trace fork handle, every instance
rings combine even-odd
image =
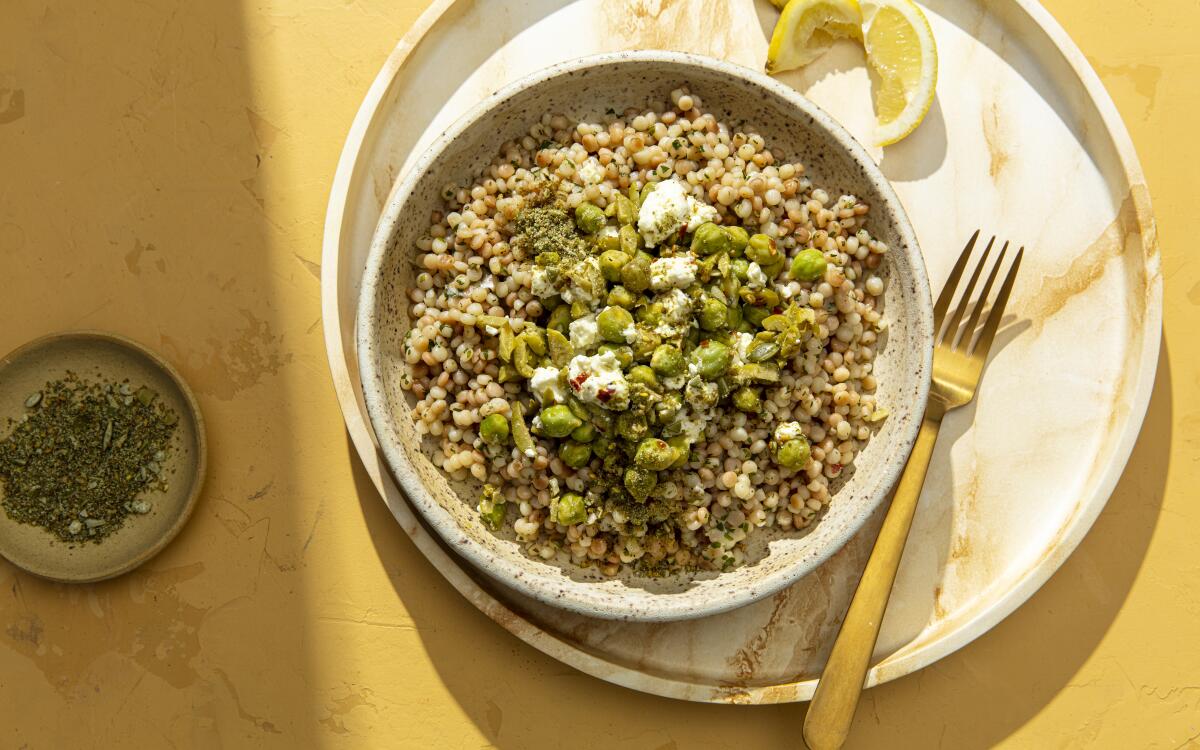
[[[863,685],[930,461],[940,424],[927,413],[864,571],[817,687],[804,721],[803,736],[810,750],[830,750],[841,747],[847,738]]]

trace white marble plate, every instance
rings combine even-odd
[[[1161,322],[1161,274],[1153,219],[1140,166],[1116,110],[1078,49],[1045,11],[1029,0],[923,2],[938,41],[941,64],[937,100],[923,125],[904,142],[871,152],[899,194],[916,229],[936,292],[969,233],[979,227],[1027,246],[1026,260],[978,398],[971,407],[947,416],[868,682],[875,685],[919,669],[981,635],[1030,596],[1070,554],[1102,509],[1124,466],[1145,413],[1157,359]],[[690,700],[763,703],[808,700],[879,519],[817,571],[770,599],[722,615],[684,622],[639,625],[591,619],[541,605],[474,573],[423,528],[378,455],[363,406],[353,343],[355,301],[371,236],[389,191],[406,164],[472,104],[502,85],[552,63],[595,52],[655,48],[699,52],[760,68],[775,11],[765,2],[688,0],[438,0],[399,44],[369,91],[347,138],[327,212],[322,281],[325,334],[334,381],[351,437],[389,508],[423,553],[461,593],[506,629],[542,651],[595,676],[641,690]],[[803,72],[784,77],[867,142],[871,133],[870,82],[857,48],[845,43]]]

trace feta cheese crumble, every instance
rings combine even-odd
[[[606,177],[606,169],[600,163],[596,157],[589,157],[579,165],[578,174],[582,180],[584,185],[591,185],[598,184],[604,181]]]
[[[593,307],[599,300],[593,290],[580,286],[573,277],[570,282],[561,292],[562,299],[569,304],[578,301]],[[576,275],[582,278],[589,278],[602,279],[598,258],[593,256],[582,261],[575,267],[580,270]],[[583,265],[586,268],[578,268]]]
[[[651,286],[656,292],[672,288],[684,289],[695,281],[697,269],[696,259],[690,255],[685,256],[661,258],[652,262],[650,266],[650,274]]]
[[[754,335],[746,332],[734,332],[730,338],[730,343],[734,353],[733,362],[733,366],[739,366],[745,363],[750,347],[754,340]]]
[[[678,424],[681,430],[680,434],[687,437],[688,441],[693,443],[698,441],[704,436],[707,424],[713,416],[711,411],[704,411],[689,407],[679,418]]]
[[[747,286],[750,288],[761,288],[766,286],[768,281],[765,273],[758,263],[753,262],[749,264],[747,275]]]
[[[629,405],[629,386],[621,370],[620,362],[612,351],[607,351],[593,356],[578,355],[572,359],[568,365],[568,381],[570,386],[583,402],[596,404],[609,410],[622,410]]]
[[[783,423],[777,426],[774,432],[774,436],[775,440],[781,443],[798,438],[803,437],[803,433],[801,425],[798,422],[792,421]]]
[[[533,268],[532,273],[531,290],[534,296],[545,299],[558,293],[557,284],[559,277],[558,273],[556,269],[540,267]]]
[[[670,291],[660,296],[657,301],[662,305],[662,318],[655,328],[655,332],[662,336],[673,337],[684,335],[692,322],[692,308],[691,301],[685,293],[678,289],[671,289]]]
[[[646,196],[639,211],[638,220],[638,229],[648,246],[656,246],[668,238],[677,235],[680,229],[688,224],[691,214],[688,197],[683,186],[679,181],[673,179],[658,183],[656,188]]]
[[[693,197],[689,195],[687,199],[689,210],[689,217],[686,227],[688,233],[694,232],[701,224],[708,223],[716,223],[719,218],[719,213],[714,207],[697,200]]]
[[[574,348],[578,350],[586,350],[592,348],[600,339],[595,315],[591,314],[572,321],[569,325],[569,338]]]
[[[541,404],[554,404],[564,402],[566,394],[565,389],[561,383],[559,369],[551,367],[537,367],[529,383],[529,389]]]

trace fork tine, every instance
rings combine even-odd
[[[995,236],[989,242],[979,262],[976,266],[966,288],[963,293],[959,303],[947,327],[943,343],[953,348],[960,324],[967,307],[972,302],[972,294],[975,287],[987,262],[988,257],[995,241]]]
[[[963,330],[962,337],[957,347],[965,352],[969,348],[982,313],[986,305],[992,287],[1002,265],[1010,243],[1006,241],[1003,246],[995,262],[983,289],[978,296],[978,301],[974,308],[966,326]]]
[[[1021,247],[1018,252],[1002,286],[974,349],[970,352],[971,356],[976,357],[981,361],[986,359],[1003,314],[1023,256],[1024,248]]]
[[[940,331],[945,314],[949,307],[962,274],[970,257],[973,248],[980,233],[978,228],[969,240],[952,270],[940,294],[934,309],[935,325],[935,337]]]

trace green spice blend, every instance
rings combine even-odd
[[[127,382],[90,382],[69,371],[64,378],[46,383],[42,390],[31,395],[25,400],[26,414],[18,420],[9,420],[10,434],[0,442],[0,481],[3,485],[3,509],[12,520],[41,527],[67,542],[100,541],[121,527],[130,514],[147,514],[153,507],[138,495],[149,489],[165,489],[164,464],[179,416],[159,400],[156,393],[147,387],[134,388]]]

